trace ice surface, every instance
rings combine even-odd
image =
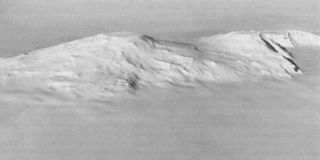
[[[318,41],[297,40],[290,31],[276,32],[236,32],[202,38],[191,44],[161,40],[148,36],[135,33],[123,33],[103,34],[26,53],[17,57],[0,59],[0,159],[25,159],[29,160],[40,159],[54,160],[59,159],[125,159],[182,159],[223,159],[234,160],[279,159],[284,160],[319,159],[320,93],[320,48],[312,45]],[[298,38],[317,39],[315,35],[306,34]]]

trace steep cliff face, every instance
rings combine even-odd
[[[292,77],[296,74],[301,74],[303,70],[299,67],[289,49],[297,45],[320,45],[319,36],[299,31],[287,31],[285,32],[236,32],[199,39],[193,44],[183,43],[161,40],[145,35],[125,32],[121,33],[103,34],[66,43],[51,47],[30,52],[16,57],[5,59],[0,59],[0,83],[2,87],[13,86],[19,88],[27,88],[32,91],[39,90],[46,93],[55,93],[72,98],[97,99],[107,99],[129,91],[149,86],[166,87],[173,85],[194,85],[199,81],[229,82],[247,80],[258,80],[266,78],[279,78]]]

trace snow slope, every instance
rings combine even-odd
[[[320,36],[300,31],[251,32],[235,32],[202,38],[191,44],[161,40],[141,34],[124,32],[120,33],[102,34],[26,53],[17,57],[0,59],[0,84],[3,91],[9,91],[15,88],[32,94],[33,90],[43,93],[60,95],[60,97],[104,100],[143,87],[153,86],[160,87],[166,87],[171,85],[194,86],[200,81],[229,82],[248,80],[259,80],[267,78],[291,78],[298,74],[302,74],[303,70],[299,67],[289,49],[299,45],[320,45]]]

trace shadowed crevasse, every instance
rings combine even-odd
[[[284,52],[288,54],[291,57],[288,57],[284,55],[282,55],[282,57],[292,64],[293,66],[294,64],[294,71],[297,72],[300,70],[300,67],[295,63],[293,59],[294,59],[294,58],[291,52],[285,47],[271,39],[270,42],[267,41],[261,32],[259,35],[260,38],[264,43],[267,48],[274,52],[279,53],[279,51],[271,44],[270,43],[272,43],[277,46]],[[286,71],[287,73],[292,76],[287,70]]]

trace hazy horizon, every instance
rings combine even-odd
[[[65,1],[61,0],[52,1],[47,0],[0,0],[0,57],[10,57],[28,51],[49,46],[71,40],[93,35],[100,33],[126,31],[136,32],[148,34],[166,39],[183,40],[193,39],[192,38],[237,30],[266,30],[289,29],[297,29],[317,33],[319,33],[319,0],[295,0],[291,1],[281,0],[271,0],[267,1],[253,0],[246,0],[242,1],[232,0],[204,0],[200,1],[182,0],[167,0],[163,1],[149,0],[72,0]]]

